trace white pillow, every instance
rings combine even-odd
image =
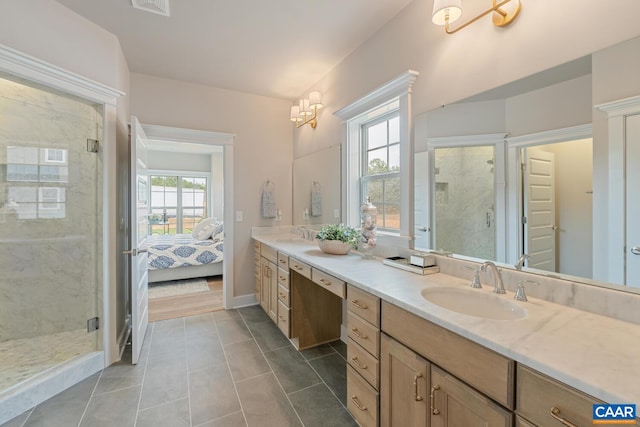
[[[206,240],[211,238],[213,233],[215,232],[217,227],[215,223],[210,223],[200,230],[198,234],[194,237],[198,240]]]
[[[213,218],[206,218],[202,219],[197,225],[196,224],[192,231],[192,236],[197,239],[201,240],[205,240],[211,236],[203,238],[205,239],[200,239],[198,236],[203,229],[210,224],[216,221],[216,218],[211,217]]]
[[[215,242],[224,240],[224,227],[222,222],[217,221],[212,224],[209,224],[214,226],[214,229],[211,235],[211,239]]]

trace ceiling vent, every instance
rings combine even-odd
[[[166,16],[170,16],[169,7],[169,0],[132,0],[132,4],[134,8]]]

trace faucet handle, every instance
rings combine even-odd
[[[534,281],[530,280],[521,280],[517,282],[517,289],[515,294],[514,297],[515,300],[524,302],[528,301],[525,291],[524,285],[526,284],[535,285],[539,285],[539,282]]]
[[[480,267],[476,268],[475,268],[468,266],[464,266],[465,268],[470,270],[474,270],[474,275],[470,287],[472,288],[478,289],[483,288],[482,287],[479,275],[480,273]]]

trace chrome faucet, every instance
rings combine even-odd
[[[530,255],[523,253],[519,258],[514,266],[517,269],[515,270],[521,271],[524,265],[525,260],[530,263],[531,261]]]
[[[504,294],[506,293],[503,282],[500,272],[497,267],[492,261],[486,261],[481,265],[480,270],[482,272],[487,272],[487,267],[491,267],[493,271],[494,283],[494,288],[493,293]]]

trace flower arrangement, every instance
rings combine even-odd
[[[354,249],[357,249],[358,242],[360,234],[355,228],[341,224],[328,224],[323,226],[316,236],[319,241],[331,240],[347,243]]]

